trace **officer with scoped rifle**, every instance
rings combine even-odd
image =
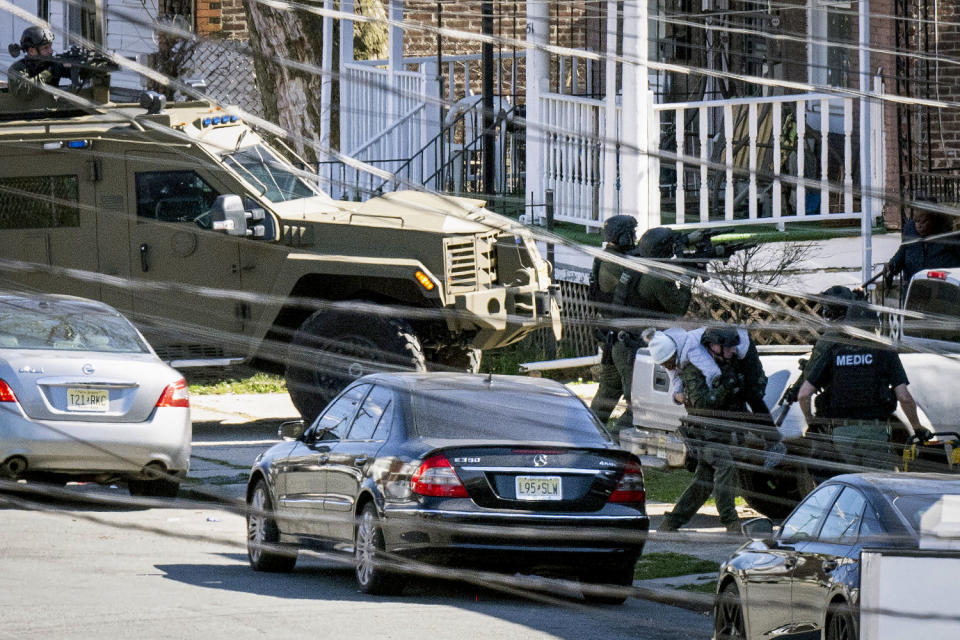
[[[679,283],[676,278],[650,273],[645,274],[625,266],[618,261],[595,258],[591,272],[588,299],[595,303],[604,321],[628,318],[650,318],[673,319],[686,314],[691,298],[689,283]],[[605,323],[597,332],[597,338],[601,346],[601,360],[598,390],[591,404],[591,408],[600,420],[605,424],[622,396],[627,401],[627,409],[617,421],[617,430],[633,427],[630,397],[633,365],[637,348],[644,345],[640,330],[633,331],[619,327],[613,323]],[[617,215],[608,219],[604,226],[605,251],[622,258],[634,256],[664,260],[673,257],[676,232],[666,228],[658,227],[645,231],[638,244],[636,238],[637,221],[633,216]]]
[[[80,47],[73,47],[62,53],[54,55],[53,50],[54,35],[50,29],[38,26],[30,26],[23,31],[19,44],[14,43],[8,46],[8,53],[15,58],[24,53],[23,58],[14,62],[7,70],[9,92],[19,100],[28,101],[44,94],[44,86],[59,87],[61,80],[65,78],[70,80],[70,90],[76,93],[90,81],[105,79],[107,72],[118,69],[117,65],[106,56]]]

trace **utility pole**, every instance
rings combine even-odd
[[[494,194],[495,158],[494,104],[494,94],[493,44],[489,42],[482,42],[482,95],[483,149],[482,170],[483,192],[487,194]],[[493,15],[493,0],[482,0],[482,17],[481,26],[483,35],[490,37],[494,36]]]

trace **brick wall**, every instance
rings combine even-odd
[[[196,27],[198,35],[207,36],[220,32],[222,28],[223,6],[222,1],[196,0]]]
[[[960,171],[960,109],[942,109],[934,117],[935,129],[940,129],[940,136],[933,135],[933,168],[948,168]],[[940,57],[955,61],[960,59],[960,0],[941,0],[938,6],[939,32],[938,52]],[[936,82],[937,90],[932,91],[933,97],[941,100],[955,102],[960,101],[960,68],[955,64],[945,64],[941,63],[938,70],[935,65],[931,65],[932,80]]]

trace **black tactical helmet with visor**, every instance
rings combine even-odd
[[[618,215],[608,218],[604,225],[604,241],[626,250],[631,249],[635,246],[637,222],[636,218],[628,215]]]
[[[667,259],[674,256],[676,240],[678,236],[678,232],[665,227],[655,227],[644,232],[639,241],[635,253],[638,257],[661,259]]]
[[[856,296],[848,287],[836,285],[827,289],[819,295],[826,299],[821,303],[819,312],[822,317],[827,320],[834,321],[842,320],[847,318],[850,307],[856,300]]]
[[[30,48],[38,48],[44,45],[53,43],[54,39],[54,35],[52,31],[47,28],[34,25],[26,28],[22,33],[20,41],[20,47],[25,52]]]
[[[738,331],[732,328],[718,327],[710,327],[705,330],[701,339],[701,343],[705,346],[709,348],[710,345],[717,345],[721,347],[728,348],[737,347],[740,343],[740,337]]]

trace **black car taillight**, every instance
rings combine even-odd
[[[624,503],[641,504],[645,502],[645,493],[642,470],[640,464],[634,460],[627,463],[623,474],[616,488],[609,498],[609,502],[618,503]]]
[[[420,465],[411,478],[411,489],[413,493],[426,496],[445,497],[468,497],[468,493],[447,458],[442,455],[434,455],[427,459]]]

